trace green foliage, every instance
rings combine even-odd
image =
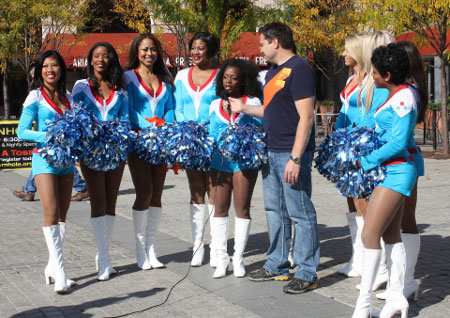
[[[290,25],[298,42],[298,46],[302,51],[309,50],[318,51],[326,48],[338,51],[343,50],[344,39],[349,35],[355,33],[357,30],[359,16],[355,11],[355,1],[351,0],[286,0],[286,4],[293,10],[293,17]]]
[[[358,2],[361,15],[361,23],[365,28],[386,29],[391,31],[395,34],[412,31],[417,33],[420,45],[426,45],[434,49],[438,55],[449,59],[450,42],[447,38],[447,32],[450,26],[450,0],[392,0],[388,1],[370,0],[360,0]]]
[[[124,15],[124,19],[128,26],[139,32],[158,32],[158,30],[150,30],[149,23],[143,23],[142,15],[137,17],[134,10],[129,9],[138,7],[137,12],[142,12],[146,10],[150,13],[156,23],[163,24],[165,28],[177,35],[178,45],[183,46],[180,50],[186,50],[188,34],[204,31],[210,32],[216,36],[221,43],[221,53],[222,57],[226,56],[233,43],[238,39],[242,32],[250,31],[255,32],[257,27],[271,21],[279,19],[284,15],[283,11],[279,9],[265,9],[254,6],[252,2],[248,0],[115,0],[115,10]]]
[[[8,61],[16,60],[20,67],[28,74],[32,64],[37,57],[43,50],[50,49],[58,50],[64,41],[64,34],[75,33],[77,29],[84,24],[88,16],[86,10],[88,4],[87,0],[55,0],[51,1],[43,0],[2,0],[0,3],[0,62],[4,68]]]
[[[324,100],[316,102],[320,105],[325,106],[334,106],[334,101],[332,100]]]

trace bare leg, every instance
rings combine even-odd
[[[419,232],[416,222],[415,214],[417,198],[417,181],[416,184],[412,191],[411,196],[411,197],[405,199],[405,205],[404,205],[402,221],[401,228],[403,233],[405,233],[418,234]]]
[[[153,186],[152,170],[150,164],[140,159],[136,153],[133,152],[128,155],[128,165],[136,193],[136,197],[133,205],[133,209],[140,211],[147,210],[150,204],[152,198]]]
[[[258,171],[254,170],[246,170],[242,171],[238,171],[233,174],[233,187],[234,205],[237,217],[244,219],[250,219],[250,206],[252,194],[257,180],[258,175]]]
[[[353,212],[357,211],[353,200],[355,199],[348,197],[347,196],[347,201],[349,212]]]
[[[390,189],[378,186],[373,192],[368,207],[365,222],[362,234],[363,243],[365,248],[372,249],[380,249],[380,237],[385,234],[390,241],[400,240],[400,223],[395,221],[392,227],[389,226],[394,220],[399,212],[405,196],[397,192]],[[397,230],[394,226],[398,226]],[[385,231],[389,228],[388,232]]]
[[[93,170],[81,163],[80,166],[89,193],[90,199],[91,213],[91,217],[97,217],[104,216],[106,211],[105,180],[105,172]]]
[[[120,165],[116,169],[107,171],[105,176],[106,204],[106,208],[105,213],[111,215],[115,215],[115,211],[118,194],[125,166],[125,161]]]
[[[66,174],[68,175],[58,176],[58,183],[59,201],[60,213],[59,222],[65,222],[69,207],[70,206],[72,189],[73,181],[73,174]]]
[[[227,217],[229,213],[229,209],[231,204],[231,198],[233,187],[232,182],[233,178],[233,174],[231,173],[214,170],[211,170],[211,179],[213,187],[213,194],[215,202],[214,213],[214,217]]]
[[[40,198],[43,211],[44,219],[44,227],[48,227],[59,223],[61,217],[60,212],[60,196],[59,191],[58,176],[51,174],[40,174],[35,176],[35,180],[37,188]],[[62,194],[67,196],[67,190],[63,185]],[[65,179],[69,179],[73,177],[73,174],[71,174]],[[65,212],[67,215],[67,205]],[[70,192],[69,194],[69,203],[70,201]],[[71,189],[71,182],[70,184],[70,191]]]
[[[152,185],[153,191],[151,199],[150,206],[155,207],[162,207],[162,203],[161,200],[164,187],[165,180],[167,172],[165,166],[161,165],[151,165],[152,177]]]
[[[358,216],[363,216],[364,219],[365,217],[368,205],[369,200],[367,199],[354,199],[354,203],[357,213]]]
[[[209,172],[200,171],[194,170],[186,170],[186,172],[188,179],[191,197],[190,204],[205,204],[205,195],[208,191],[209,194]]]

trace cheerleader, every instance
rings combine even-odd
[[[131,44],[126,65],[127,70],[124,75],[127,86],[129,105],[130,120],[133,129],[138,131],[151,125],[149,120],[164,119],[165,123],[173,124],[174,117],[173,80],[163,60],[163,50],[160,42],[153,34],[143,34],[136,37]],[[165,266],[156,257],[154,246],[162,209],[161,199],[166,175],[166,169],[164,165],[158,165],[150,164],[139,158],[135,151],[130,151],[128,158],[128,164],[136,191],[136,197],[132,210],[136,244],[136,252],[137,266],[142,269],[161,268]]]
[[[223,145],[220,141],[214,153],[211,165],[211,178],[214,194],[214,212],[212,234],[212,239],[215,245],[217,265],[213,278],[219,278],[224,277],[230,260],[227,251],[228,216],[232,194],[236,213],[233,263],[234,277],[244,277],[246,272],[243,261],[243,256],[249,233],[251,221],[250,214],[250,205],[252,193],[258,176],[258,170],[250,170],[224,157],[219,150]],[[261,89],[257,78],[258,72],[255,66],[246,60],[238,59],[232,59],[225,62],[218,74],[216,80],[216,92],[218,96],[225,89],[233,98],[240,99],[244,104],[253,105],[261,105],[261,100],[256,96],[261,96]],[[210,121],[210,133],[217,143],[221,135],[230,124],[244,125],[250,123],[262,126],[261,120],[242,113],[229,113],[228,101],[217,99],[212,102],[210,109],[211,116]]]
[[[369,170],[382,164],[386,165],[386,177],[374,190],[371,196],[367,210],[362,236],[364,247],[363,271],[362,275],[360,293],[353,316],[366,318],[370,315],[371,307],[370,291],[376,276],[381,254],[380,239],[382,235],[385,244],[387,262],[390,274],[389,281],[389,294],[385,305],[380,314],[381,318],[391,317],[398,312],[402,312],[402,317],[406,317],[409,305],[403,294],[403,286],[405,274],[405,253],[400,234],[401,216],[401,210],[405,197],[410,196],[416,181],[416,170],[412,159],[407,150],[409,137],[415,125],[415,97],[406,84],[406,74],[409,68],[408,58],[406,52],[393,43],[376,49],[372,57],[373,70],[372,74],[375,85],[380,88],[387,88],[389,92],[388,100],[375,111],[376,130],[386,143],[378,149],[361,158],[359,163],[365,171]]]
[[[63,263],[62,248],[66,227],[65,222],[70,202],[72,189],[74,165],[62,168],[56,168],[47,163],[39,154],[39,150],[43,145],[46,138],[47,120],[54,120],[57,115],[63,115],[65,111],[71,107],[71,96],[65,93],[66,89],[66,65],[58,52],[50,50],[44,52],[40,55],[35,67],[35,73],[32,88],[24,103],[18,127],[18,139],[36,142],[38,146],[33,150],[32,163],[32,173],[34,177],[42,206],[44,219],[43,232],[49,252],[49,260],[44,272],[47,285],[54,281],[54,291],[58,293],[66,293],[68,287],[75,283],[67,279]],[[30,129],[34,120],[36,122],[37,130]]]
[[[350,130],[361,121],[364,114],[364,109],[361,104],[360,94],[362,82],[368,78],[365,72],[363,61],[363,48],[362,44],[365,36],[359,34],[355,34],[346,38],[345,43],[345,49],[343,54],[345,65],[349,67],[351,76],[349,78],[345,87],[340,94],[342,105],[335,125],[335,129],[346,128]],[[361,234],[363,221],[362,212],[367,207],[366,199],[357,199],[347,198],[349,213],[347,213],[347,218],[352,241],[352,256],[346,266],[338,270],[338,273],[351,277],[359,277],[362,270],[362,249]]]
[[[420,239],[419,230],[416,223],[415,213],[417,198],[417,180],[410,197],[406,198],[403,210],[401,228],[402,232],[401,237],[405,250],[406,258],[405,280],[403,293],[405,297],[413,300],[417,300],[419,286],[414,277],[414,273],[420,249]],[[417,108],[416,122],[423,122],[428,98],[425,69],[423,60],[416,46],[412,43],[408,41],[402,41],[397,44],[406,51],[410,65],[408,77],[408,82],[412,85],[411,89],[415,95]],[[414,137],[414,130],[409,137],[408,142],[408,152],[413,156],[416,169],[417,177],[424,176],[424,160],[419,147],[417,147]],[[375,296],[380,299],[386,299],[388,292],[381,292]]]
[[[360,106],[357,111],[353,111],[354,126],[361,127],[369,127],[375,129],[375,123],[374,116],[376,109],[386,101],[389,95],[389,91],[384,88],[379,88],[375,87],[374,82],[371,76],[372,68],[371,59],[373,52],[377,47],[394,42],[394,37],[389,33],[385,31],[378,31],[361,37],[360,40],[362,46],[358,61],[359,66],[358,70],[360,75],[365,77],[360,85],[358,94],[353,98],[357,98],[356,104]],[[353,255],[348,265],[338,272],[346,275],[350,277],[356,277],[360,276],[362,272],[363,260],[362,256],[363,252],[363,245],[361,239],[361,234],[364,224],[364,219],[366,212],[368,203],[368,199],[355,199],[353,200],[357,213],[355,220],[357,222],[349,222],[353,219],[348,217],[350,230],[356,224],[356,231],[354,228],[355,237],[354,242],[352,239],[353,247]],[[372,290],[376,290],[388,281],[388,273],[385,261],[385,254],[383,248],[382,259],[377,276],[374,282]],[[357,285],[358,290],[360,285]]]
[[[102,121],[118,119],[128,121],[128,100],[125,92],[122,88],[122,76],[123,72],[116,52],[110,44],[105,42],[97,42],[90,50],[88,54],[88,79],[76,81],[73,91],[74,102],[86,108]],[[106,171],[97,171],[87,167],[82,161],[80,165],[90,195],[91,213],[91,222],[98,250],[96,258],[96,265],[99,280],[108,280],[111,274],[117,273],[110,263],[109,249],[115,221],[115,210],[118,193],[125,163],[121,163],[117,168]]]
[[[189,44],[190,54],[194,66],[180,71],[175,78],[175,90],[174,94],[176,103],[175,112],[175,117],[177,122],[186,121],[209,122],[209,109],[213,100],[217,99],[215,85],[215,78],[218,70],[215,66],[215,57],[218,51],[218,43],[214,35],[207,32],[201,32],[194,35]],[[191,266],[200,266],[203,262],[204,255],[203,236],[203,224],[205,208],[205,194],[208,193],[209,198],[208,211],[211,215],[213,207],[210,196],[210,188],[209,171],[188,170],[186,172],[188,178],[190,193],[190,214],[192,233],[194,243],[193,252],[193,257],[191,261]],[[210,243],[210,265],[215,267],[215,259],[214,242]],[[210,224],[212,229],[211,221],[210,217]]]
[[[376,31],[363,38],[363,57],[364,73],[369,75],[367,79],[363,83],[361,87],[361,93],[360,97],[364,110],[362,117],[357,125],[359,127],[369,127],[375,130],[376,126],[374,116],[377,109],[386,102],[390,92],[386,88],[376,87],[372,75],[372,67],[371,58],[375,49],[380,46],[395,42],[393,35],[386,31]],[[364,221],[368,203],[366,199],[362,199],[357,201],[358,206],[357,210],[360,212],[362,217],[357,216],[357,233],[356,240],[359,240],[358,249],[356,253],[361,256],[356,258],[359,262],[358,268],[362,269],[362,261],[363,245],[361,241],[361,233],[364,226]],[[380,264],[377,275],[372,287],[372,291],[375,291],[388,281],[389,276],[387,267],[383,240],[381,240],[382,251]],[[355,286],[359,289],[360,285]]]

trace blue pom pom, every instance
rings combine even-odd
[[[153,125],[141,130],[136,139],[135,146],[135,150],[139,157],[143,160],[151,164],[167,164],[166,153],[168,150],[167,145],[169,137],[173,130],[173,127],[170,125],[164,125],[160,126]]]
[[[221,152],[223,156],[230,159],[239,165],[243,169],[260,169],[262,165],[268,162],[268,155],[264,131],[256,125],[250,123],[242,126],[236,125],[230,125],[222,134],[219,139],[219,141],[223,141]]]
[[[42,148],[40,150],[40,155],[52,166],[61,168],[73,165],[80,159],[83,151],[83,145],[82,137],[85,133],[85,129],[89,124],[91,120],[91,114],[84,110],[77,110],[71,109],[66,111],[64,115],[57,115],[53,121],[47,120],[47,136]]]
[[[132,142],[135,137],[134,132],[132,132],[129,122],[116,120],[101,121],[97,117],[93,116],[89,129],[83,137],[83,153],[81,157],[83,163],[89,168],[98,171],[108,171],[116,168],[127,159],[129,143]]]
[[[341,194],[348,197],[357,198],[364,198],[369,197],[375,187],[385,179],[385,166],[377,167],[366,172],[361,167],[356,168],[358,160],[363,156],[381,147],[385,143],[379,139],[378,133],[368,127],[361,127],[350,131],[343,129],[337,130],[328,137],[324,141],[319,148],[319,155],[315,160],[318,171],[329,180],[337,184],[336,186]]]
[[[337,182],[337,178],[333,175],[334,169],[333,154],[335,152],[335,148],[347,142],[347,138],[349,134],[347,127],[342,129],[338,129],[329,134],[321,144],[318,148],[318,156],[314,159],[316,168],[320,174],[329,180],[333,182]]]
[[[166,151],[164,151],[166,163],[169,168],[171,168],[178,165],[186,169],[199,170],[205,171],[209,169],[211,160],[215,145],[213,139],[208,136],[208,132],[206,128],[206,123],[200,123],[193,121],[187,121],[185,122],[180,122],[175,125],[167,125]]]

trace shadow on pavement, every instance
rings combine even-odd
[[[84,318],[93,317],[95,314],[85,313],[86,310],[93,308],[99,308],[109,306],[126,300],[132,298],[145,298],[156,294],[166,289],[164,288],[154,288],[149,290],[134,292],[121,297],[111,297],[98,299],[75,305],[65,306],[48,306],[36,308],[18,313],[10,317],[12,318],[33,317],[42,314],[46,317],[55,316],[61,314],[75,318]],[[123,312],[117,311],[113,314],[116,315],[126,314],[128,312],[124,310]],[[118,310],[117,307],[114,308]]]

